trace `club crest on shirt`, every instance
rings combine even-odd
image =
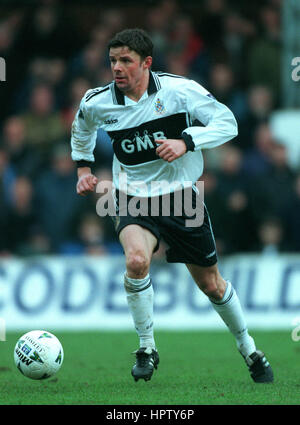
[[[165,107],[162,102],[159,98],[157,98],[155,104],[155,110],[157,114],[161,114],[165,113]]]

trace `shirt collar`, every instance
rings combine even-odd
[[[159,80],[157,76],[154,72],[150,71],[149,77],[149,81],[147,91],[148,96],[149,96],[157,92],[161,87]],[[117,87],[116,83],[114,82],[112,86],[113,90],[113,100],[115,104],[121,105],[125,105],[125,97],[121,90]]]

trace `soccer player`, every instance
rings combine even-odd
[[[153,289],[149,272],[152,255],[158,248],[160,238],[164,239],[169,248],[166,252],[167,261],[184,263],[198,286],[207,296],[215,309],[236,339],[237,347],[246,362],[253,380],[260,383],[273,382],[273,372],[264,354],[256,348],[254,340],[248,333],[247,326],[239,300],[231,283],[223,279],[218,269],[216,248],[208,211],[202,202],[203,219],[198,226],[187,226],[187,217],[182,200],[178,209],[178,194],[184,195],[190,189],[192,206],[197,206],[198,191],[196,183],[203,170],[202,150],[216,147],[237,136],[237,124],[232,112],[224,105],[218,102],[204,87],[192,80],[167,73],[151,71],[153,44],[147,33],[140,29],[127,29],[115,35],[108,45],[113,81],[104,87],[88,90],[82,100],[72,126],[72,159],[77,162],[78,170],[77,194],[84,196],[93,191],[98,182],[92,171],[96,134],[99,126],[110,135],[114,152],[113,167],[113,180],[117,215],[114,219],[116,231],[125,254],[126,268],[124,283],[128,304],[140,342],[139,348],[136,352],[136,361],[131,372],[136,382],[140,379],[149,380],[160,361],[154,338],[153,327]],[[133,214],[129,207],[124,214],[124,192],[129,206],[136,196],[144,206],[143,200],[151,201],[154,197],[163,203],[167,194],[173,209],[169,214],[163,214],[163,205],[154,213],[148,208],[148,214]],[[170,183],[160,186],[158,191],[153,181]],[[127,186],[121,182],[121,175],[126,175]]]

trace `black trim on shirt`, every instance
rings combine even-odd
[[[149,96],[157,92],[161,87],[160,83],[153,73],[154,72],[150,71],[149,76],[149,81],[148,85],[147,92]],[[113,95],[113,101],[120,105],[125,105],[125,97],[123,93],[118,87],[115,82],[114,82],[112,86],[113,91],[115,95],[115,99]]]
[[[182,133],[182,137],[185,143],[188,152],[189,151],[194,151],[195,145],[191,136],[191,135],[188,134],[184,132]]]
[[[105,88],[101,90],[102,89],[96,89],[88,94],[87,95],[85,99],[85,102],[88,102],[91,98],[108,90],[109,88],[109,86]]]
[[[77,168],[86,167],[92,168],[93,164],[93,162],[86,161],[84,160],[79,160],[81,161],[76,161]]]

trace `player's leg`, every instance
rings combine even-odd
[[[157,243],[155,236],[147,229],[135,224],[131,224],[123,228],[119,234],[119,238],[124,250],[126,261],[126,271],[124,277],[124,284],[126,292],[129,309],[132,315],[135,326],[140,339],[140,347],[150,347],[155,348],[155,344],[153,334],[153,290],[149,273],[150,264],[153,251]]]
[[[237,340],[238,349],[245,355],[248,355],[254,352],[256,348],[253,339],[249,336],[245,319],[237,294],[229,281],[226,282],[222,277],[218,269],[217,264],[209,267],[202,267],[198,265],[187,264],[187,267],[197,285],[209,298],[215,310],[216,310]]]
[[[130,224],[122,229],[119,235],[120,241],[123,247],[126,259],[126,272],[124,276],[124,284],[127,297],[128,306],[132,316],[136,330],[138,334],[140,343],[140,348],[136,352],[137,361],[132,370],[132,374],[136,380],[141,378],[147,380],[151,378],[153,371],[153,367],[157,367],[159,359],[155,344],[153,332],[153,289],[149,272],[152,255],[157,243],[156,237],[147,229],[135,224]]]
[[[120,231],[119,238],[125,253],[126,261],[126,269],[129,277],[135,279],[142,279],[148,274],[151,260],[154,249],[157,243],[157,239],[150,230],[146,229],[146,228],[136,224],[129,224]]]
[[[240,302],[235,290],[229,281],[225,281],[222,277],[218,269],[217,264],[209,267],[203,267],[198,265],[186,264],[194,280],[200,289],[207,295],[216,311],[220,316],[236,339],[238,349],[246,361],[251,373],[252,378],[257,382],[273,382],[273,376],[272,370],[263,353],[257,350],[253,338],[249,335],[245,318]]]

